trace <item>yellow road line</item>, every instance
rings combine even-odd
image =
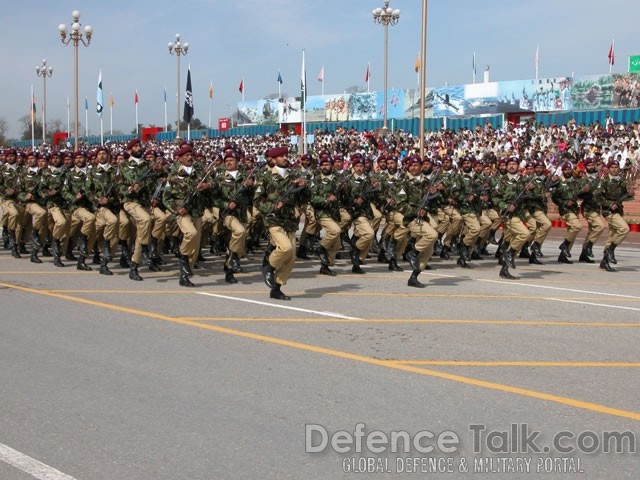
[[[355,354],[288,340],[231,329],[223,327],[174,318],[169,316],[141,310],[74,297],[43,290],[39,290],[0,282],[0,286],[25,292],[57,298],[107,309],[203,329],[267,343],[284,346],[368,364],[431,377],[443,379],[459,383],[552,402],[589,411],[640,421],[640,413],[610,407],[603,405],[512,386],[421,368],[396,363]]]
[[[405,365],[420,365],[443,366],[466,366],[489,367],[615,367],[620,368],[627,367],[631,367],[635,368],[640,367],[640,362],[556,362],[534,361],[449,361],[427,360],[391,360],[390,363]]]
[[[572,322],[501,320],[459,320],[437,319],[373,319],[355,320],[335,318],[279,318],[257,317],[203,317],[178,317],[183,320],[196,321],[217,321],[240,322],[265,322],[288,323],[352,323],[365,324],[369,323],[414,324],[463,324],[494,325],[539,326],[559,326],[582,327],[606,327],[627,328],[640,327],[640,323],[621,323],[589,322]]]

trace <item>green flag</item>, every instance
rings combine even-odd
[[[640,73],[640,55],[634,55],[629,57],[629,67],[628,69],[629,73]]]

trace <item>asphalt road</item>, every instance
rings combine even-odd
[[[236,286],[225,284],[220,257],[210,257],[193,279],[197,289],[179,288],[174,262],[158,274],[141,269],[145,282],[131,282],[119,267],[111,277],[53,266],[48,258],[41,266],[0,253],[0,479],[97,480],[255,479],[414,478],[534,478],[637,479],[640,466],[637,443],[622,444],[625,453],[604,452],[608,433],[640,441],[640,354],[640,234],[631,234],[617,251],[619,272],[607,273],[587,264],[557,264],[558,229],[544,246],[544,265],[537,268],[519,259],[514,282],[501,280],[494,259],[472,262],[474,269],[462,270],[452,261],[433,260],[434,269],[420,276],[429,286],[422,290],[406,287],[409,272],[391,272],[371,258],[363,275],[353,275],[346,260],[337,264],[338,277],[317,276],[318,261],[299,261],[284,291],[294,298],[289,302],[270,301],[259,271],[261,255],[250,256]],[[408,451],[383,439],[395,432],[419,443]],[[356,434],[362,422],[362,448],[357,453]],[[574,447],[572,451],[559,451],[558,446]],[[521,438],[539,431],[529,442]]]

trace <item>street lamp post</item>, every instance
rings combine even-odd
[[[42,134],[43,144],[47,143],[46,142],[46,81],[47,77],[51,77],[53,73],[53,68],[46,65],[46,59],[42,59],[42,65],[36,67],[36,72],[38,76],[43,78],[43,106],[42,119],[43,117],[42,126]]]
[[[180,33],[176,34],[176,38],[175,42],[168,42],[168,48],[171,55],[175,54],[177,59],[177,86],[176,103],[177,107],[176,128],[176,138],[180,137],[180,56],[186,55],[188,53],[189,43],[185,42],[181,43],[180,38]]]
[[[393,9],[389,6],[390,0],[384,0],[384,7],[374,9],[372,12],[374,23],[383,25],[384,29],[384,94],[383,117],[383,129],[387,130],[387,111],[388,59],[388,29],[389,25],[394,25],[398,23],[400,16],[400,9]]]
[[[81,32],[80,13],[77,9],[72,12],[71,34],[67,34],[67,26],[61,23],[58,28],[61,38],[62,43],[65,45],[72,44],[74,48],[74,133],[74,151],[78,151],[78,119],[79,113],[78,82],[78,47],[81,42],[86,48],[90,44],[93,33],[93,28],[89,25],[84,27],[84,34]]]

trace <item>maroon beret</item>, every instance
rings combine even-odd
[[[620,167],[619,162],[613,159],[609,161],[607,164],[607,168],[608,166],[609,168],[613,166]]]
[[[134,146],[141,143],[139,138],[134,138],[127,143],[127,149],[132,149],[133,147]]]
[[[193,151],[189,144],[183,144],[179,149],[174,152],[174,158],[182,156]]]
[[[274,158],[280,156],[284,156],[288,155],[288,148],[284,146],[280,146],[282,147],[278,147],[270,149],[266,152],[266,156],[270,158]]]

